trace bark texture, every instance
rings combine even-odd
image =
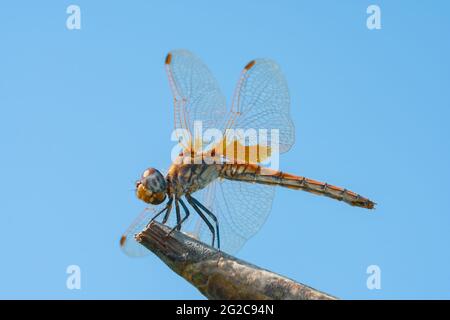
[[[170,228],[157,222],[152,222],[149,226],[136,236],[137,241],[155,254],[175,272],[196,287],[203,295],[209,299],[239,300],[244,299],[268,300],[277,299],[302,300],[333,300],[337,298],[302,284],[229,255],[184,234],[176,231],[169,235]]]

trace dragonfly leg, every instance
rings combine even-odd
[[[168,208],[170,208],[172,204],[173,198],[170,198],[169,201],[168,201],[166,206],[154,216],[152,218],[147,225],[148,226],[152,222],[164,212],[168,210],[170,209]]]
[[[181,230],[181,227],[183,223],[187,220],[190,214],[190,213],[187,207],[183,201],[181,200],[183,199],[178,199],[179,202],[183,208],[184,212],[185,212],[185,216],[177,224],[169,233],[169,235],[175,230]],[[178,208],[178,205],[177,206]]]
[[[167,221],[170,215],[172,208],[173,197],[172,199],[171,197],[167,205],[167,212],[166,212],[164,217],[162,221],[162,224],[165,224]]]
[[[199,215],[202,219],[207,225],[212,235],[212,245],[214,248],[215,237],[215,233],[214,228],[211,223],[203,213],[194,201],[194,199],[189,195],[187,195],[185,196],[188,202],[194,209]]]
[[[179,231],[181,226],[181,215],[180,210],[179,203],[178,199],[175,199],[176,216],[176,219],[177,223],[175,227],[174,228]]]
[[[220,240],[219,227],[219,223],[217,217],[207,208],[196,199],[191,196],[188,197],[194,202],[192,203],[194,203],[210,216],[214,221],[215,222],[217,238],[218,249],[220,250]]]

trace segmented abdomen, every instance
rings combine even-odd
[[[271,185],[276,185],[298,190],[302,190],[319,195],[323,195],[340,201],[343,201],[351,205],[369,209],[374,209],[375,203],[368,199],[358,194],[346,189],[303,177],[293,175],[279,171],[269,169],[253,164],[224,164],[220,171],[220,177],[233,180]]]

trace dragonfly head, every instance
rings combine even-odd
[[[157,170],[153,168],[149,168],[143,172],[141,179],[136,182],[136,194],[138,198],[147,203],[155,205],[162,203],[166,197],[167,183],[163,175]]]

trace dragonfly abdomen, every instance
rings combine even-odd
[[[352,191],[326,183],[317,181],[312,179],[262,167],[258,165],[250,164],[225,164],[222,169],[220,176],[227,179],[263,184],[280,186],[297,190],[301,190],[335,199],[341,201],[343,201],[351,205],[370,209],[374,209],[375,203],[368,199]]]

